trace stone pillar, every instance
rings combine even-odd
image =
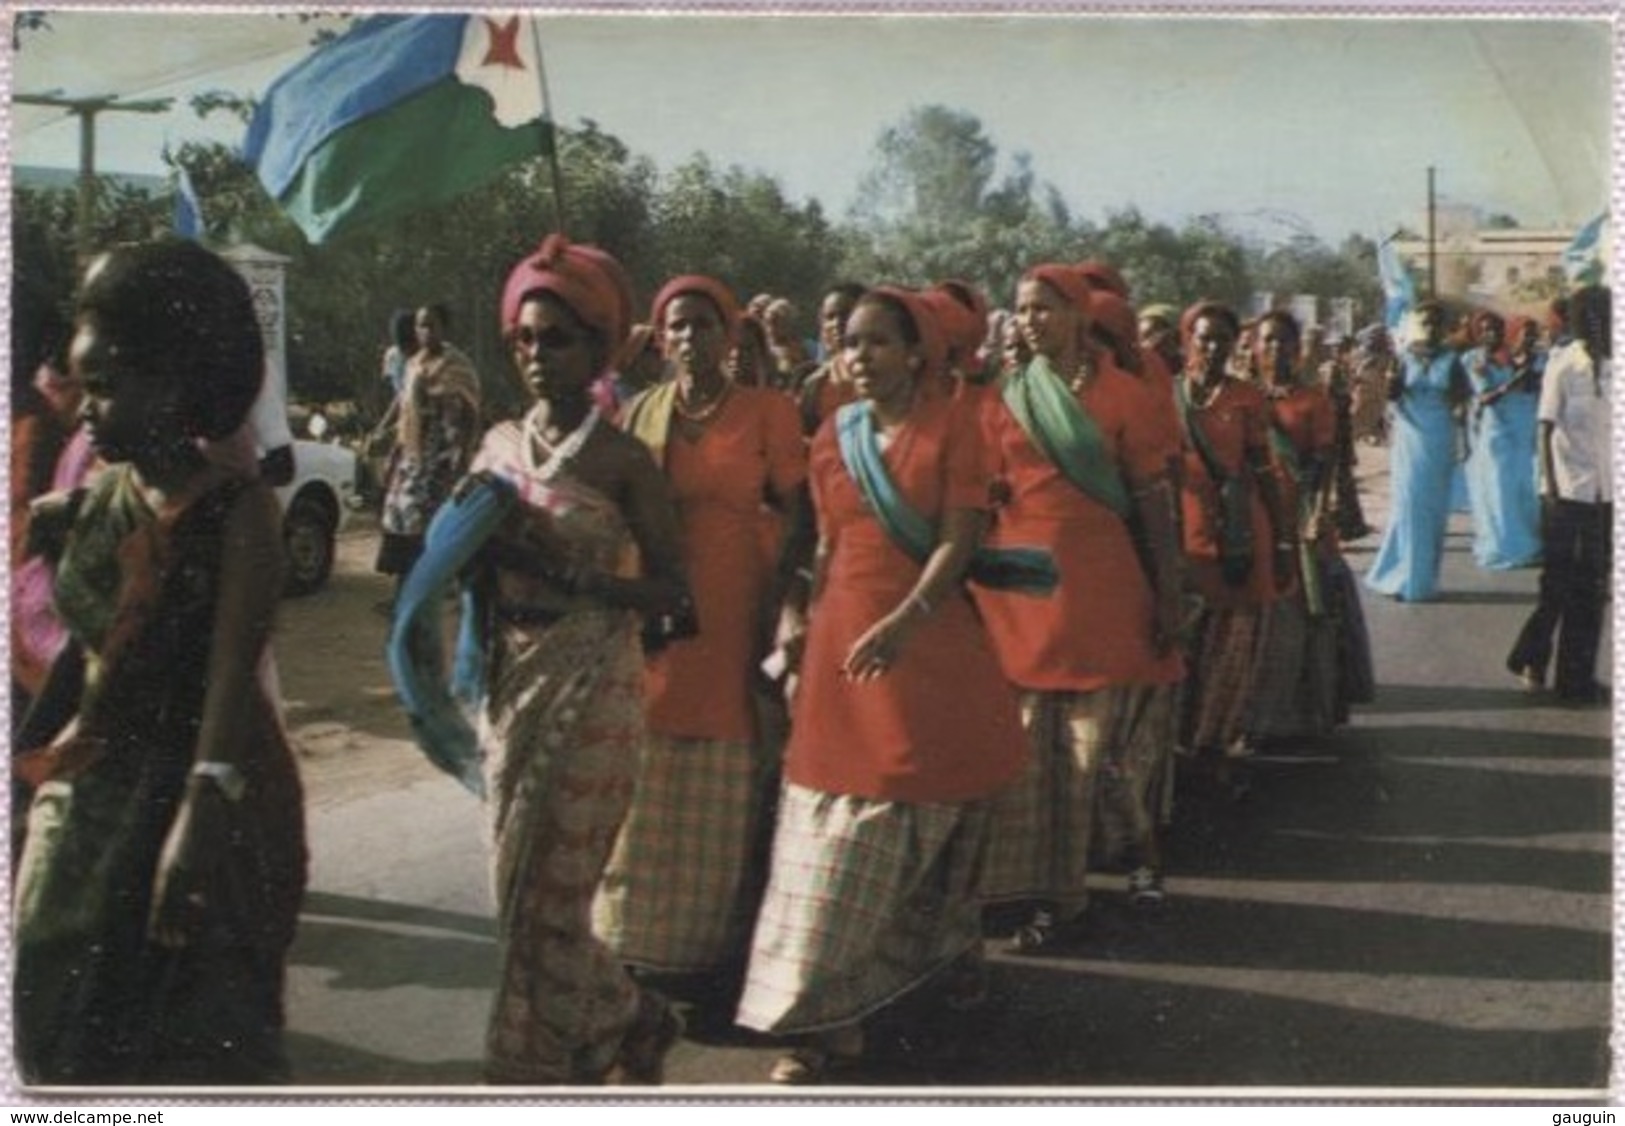
[[[245,242],[221,251],[221,257],[233,266],[248,284],[264,344],[266,367],[265,382],[249,418],[258,454],[262,457],[293,442],[288,420],[288,378],[285,285],[286,266],[291,259]]]

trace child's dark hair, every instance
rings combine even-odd
[[[249,287],[243,278],[223,259],[194,242],[173,238],[118,247],[97,258],[88,269],[76,304],[80,316],[92,316],[119,352],[120,371],[147,379],[180,381],[182,424],[189,436],[218,441],[242,426],[260,390],[264,375],[264,346]]]

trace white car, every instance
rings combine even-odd
[[[283,508],[283,537],[287,568],[285,592],[290,595],[306,595],[320,589],[331,575],[336,555],[336,538],[360,503],[358,495],[358,459],[352,450],[331,442],[296,440],[294,444],[294,478],[290,483],[275,490]]]

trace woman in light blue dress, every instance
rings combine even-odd
[[[1415,311],[1418,338],[1403,355],[1389,383],[1389,405],[1391,505],[1385,532],[1364,582],[1370,590],[1406,601],[1426,601],[1436,593],[1451,502],[1451,485],[1456,462],[1457,436],[1461,410],[1470,393],[1458,353],[1443,345],[1444,307],[1434,302],[1423,302]]]
[[[1533,372],[1529,365],[1517,369],[1505,349],[1505,324],[1499,315],[1485,310],[1474,317],[1476,346],[1462,357],[1473,394],[1470,415],[1471,452],[1467,464],[1473,502],[1473,556],[1480,567],[1498,570],[1538,565],[1541,556],[1540,509],[1536,483],[1537,397],[1528,393],[1525,384]]]

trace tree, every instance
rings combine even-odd
[[[856,277],[919,285],[954,277],[973,282],[995,302],[1007,301],[1021,272],[1036,262],[1076,260],[1081,233],[1056,189],[1039,184],[1028,154],[1016,153],[1009,174],[995,183],[998,151],[976,117],[937,105],[913,110],[902,122],[883,130],[874,148],[874,167],[863,177],[857,206],[850,212],[844,272]]]

